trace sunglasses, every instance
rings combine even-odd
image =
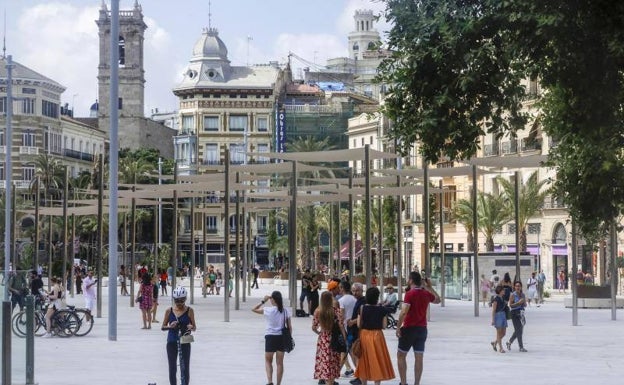
[[[177,303],[184,303],[186,300],[186,298],[178,298],[180,299],[175,299],[174,302]]]

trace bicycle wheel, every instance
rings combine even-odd
[[[75,314],[80,322],[79,321],[79,326],[75,333],[75,335],[80,337],[88,334],[92,329],[94,322],[94,318],[92,315],[90,318],[90,322],[87,318],[88,312],[84,309],[75,309]]]
[[[79,327],[80,322],[78,318],[74,312],[67,310],[60,310],[55,313],[53,318],[53,322],[56,333],[59,337],[69,337],[75,334]]]
[[[14,315],[11,323],[13,332],[16,336],[23,338],[25,338],[27,329],[26,328],[26,314],[24,311],[20,311]]]

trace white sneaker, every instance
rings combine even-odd
[[[42,337],[45,338],[51,338],[52,336],[52,334],[51,333],[47,333]]]

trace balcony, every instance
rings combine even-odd
[[[563,203],[562,199],[554,197],[555,196],[547,196],[544,200],[543,209],[565,209],[568,207]]]
[[[19,154],[22,155],[38,155],[38,149],[37,147],[25,146],[20,146],[19,149]]]
[[[507,142],[503,142],[501,145],[502,149],[502,154],[513,154],[517,153],[517,141],[518,140],[514,139],[512,140]]]
[[[488,144],[484,145],[484,149],[483,153],[485,157],[492,156],[498,156],[499,154],[499,144],[497,143],[491,143],[493,144]]]
[[[207,227],[206,229],[206,233],[209,234],[217,234],[218,232],[218,228],[214,227]]]
[[[209,166],[213,166],[222,165],[222,161],[217,159],[202,159],[201,164],[204,165]]]
[[[523,138],[521,141],[521,152],[540,151],[541,153],[542,145],[542,139],[528,138]]]
[[[69,149],[65,149],[64,152],[64,156],[75,159],[93,162],[94,158],[95,157],[91,154]]]

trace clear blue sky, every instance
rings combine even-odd
[[[233,65],[264,63],[274,59],[284,64],[290,51],[312,62],[323,65],[327,58],[347,56],[347,34],[354,29],[353,14],[356,9],[383,10],[383,4],[375,0],[321,0],[311,1],[289,0],[212,0],[210,24],[219,30],[220,36],[228,48],[229,58]],[[7,54],[13,55],[13,59],[49,77],[67,87],[62,101],[75,104],[76,116],[87,116],[89,107],[97,97],[98,36],[95,22],[102,0],[2,0],[1,4],[6,11]],[[209,22],[208,0],[141,0],[141,4],[148,28],[145,43],[146,89],[145,99],[147,112],[156,106],[161,111],[177,109],[177,100],[170,91],[179,81],[189,59],[193,45]],[[135,0],[121,0],[120,9],[132,9]],[[377,29],[383,33],[388,27],[381,23]],[[294,66],[303,66],[295,61]]]

